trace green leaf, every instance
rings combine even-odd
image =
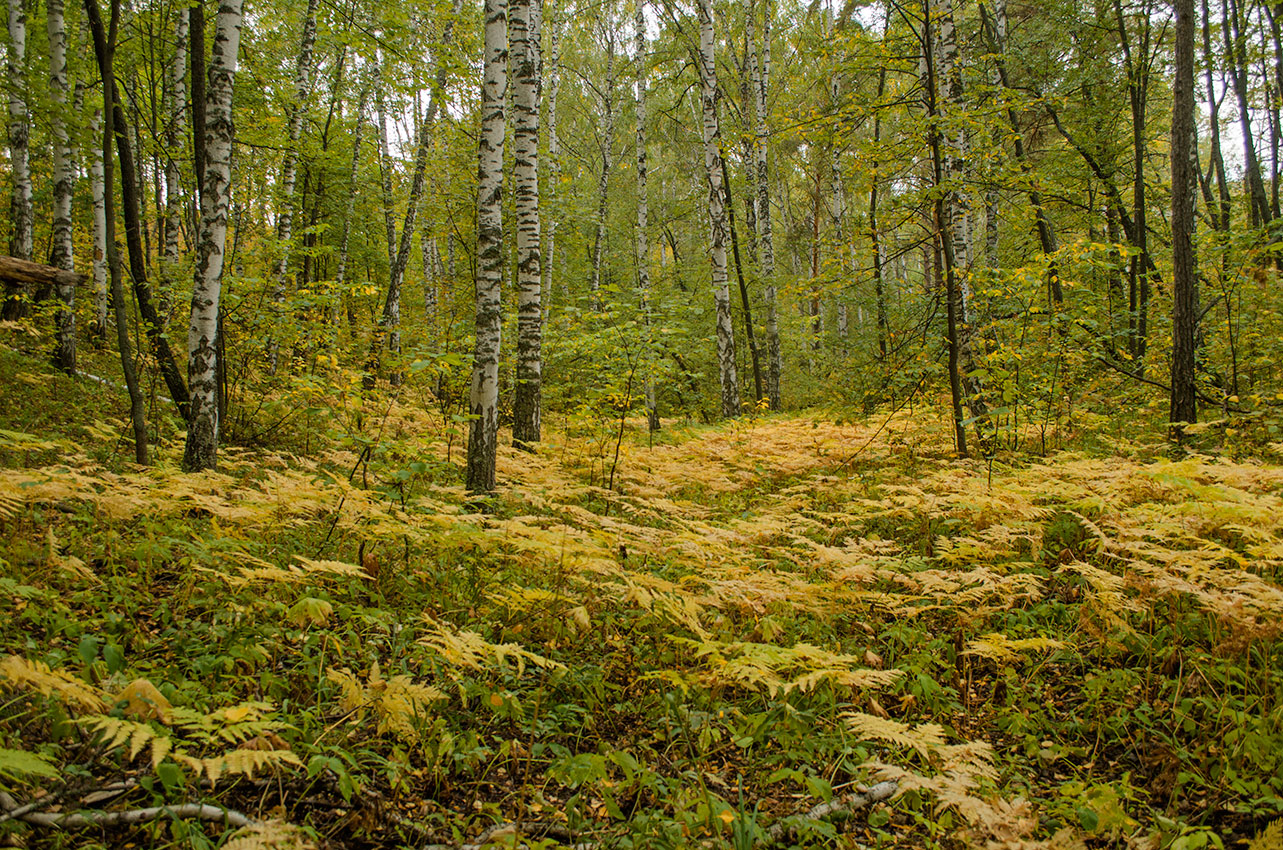
[[[0,748],[0,775],[12,778],[23,775],[50,778],[56,778],[61,774],[57,766],[42,756],[23,750],[17,750]]]

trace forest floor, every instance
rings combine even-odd
[[[457,486],[463,425],[431,411],[425,390],[371,400],[305,383],[278,404],[294,413],[287,444],[224,450],[219,474],[179,473],[180,441],[162,432],[154,467],[129,467],[121,405],[95,384],[52,376],[38,363],[0,348],[0,833],[11,846],[338,847],[513,847],[1136,847],[1280,847],[1283,830],[1283,465],[1207,452],[1172,458],[1167,444],[1132,440],[1121,425],[1098,419],[1078,452],[956,459],[938,404],[848,421],[830,410],[751,418],[706,428],[667,423],[657,436],[609,411],[550,422],[538,454],[502,449],[495,497],[478,503]]]

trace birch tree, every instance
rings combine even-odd
[[[607,0],[603,19],[599,23],[606,47],[606,66],[603,87],[599,89],[593,86],[598,95],[601,120],[598,131],[599,156],[601,165],[597,185],[597,204],[594,225],[594,236],[590,285],[591,298],[594,309],[601,310],[605,306],[600,291],[607,234],[606,225],[609,182],[614,163],[613,149],[616,115],[616,37],[614,19],[614,0]]]
[[[772,410],[779,410],[781,406],[780,394],[782,359],[777,310],[777,291],[775,281],[775,256],[772,219],[767,119],[767,94],[771,71],[770,28],[771,16],[771,0],[764,0],[763,29],[760,63],[755,42],[756,12],[750,9],[748,32],[748,55],[753,103],[755,178],[757,197],[756,221],[759,229],[758,238],[761,254],[761,272],[764,283],[767,347],[766,393]]]
[[[648,164],[646,140],[646,122],[647,68],[645,42],[645,0],[635,0],[634,29],[634,48],[637,78],[636,89],[637,214],[635,244],[638,289],[648,348],[646,355],[650,356],[651,334],[651,298],[648,196]],[[645,378],[645,398],[648,426],[651,432],[659,431],[661,425],[656,403],[654,375],[648,367]]]
[[[277,216],[276,237],[278,254],[275,268],[272,298],[277,316],[277,334],[281,332],[293,233],[293,199],[297,178],[298,148],[301,135],[305,104],[311,87],[313,52],[316,35],[316,12],[319,0],[308,0],[295,68],[293,97],[287,108],[287,142],[282,161]],[[270,350],[270,372],[276,373],[279,353],[279,341],[273,341]]]
[[[513,74],[513,94],[514,186],[516,219],[518,312],[516,381],[513,414],[513,444],[519,447],[529,447],[540,440],[542,397],[542,329],[539,185],[538,174],[539,120],[541,76],[540,21],[540,0],[511,0],[510,33]]]
[[[378,363],[385,339],[392,354],[400,353],[400,318],[401,292],[411,250],[416,217],[425,185],[428,155],[431,148],[434,128],[447,78],[447,68],[444,50],[452,42],[454,25],[461,6],[461,0],[454,0],[451,13],[443,29],[439,46],[435,51],[436,70],[433,79],[433,86],[420,124],[408,199],[399,238],[391,213],[390,168],[387,163],[387,138],[384,117],[380,111],[381,141],[385,157],[384,184],[385,211],[390,261],[389,284],[379,325],[379,331],[375,336],[365,385],[370,388],[379,367]],[[391,377],[392,385],[399,385],[402,373],[394,371]]]
[[[484,73],[480,94],[482,123],[479,137],[478,172],[475,343],[468,412],[472,415],[467,453],[466,488],[472,493],[485,493],[494,490],[498,431],[498,368],[501,322],[501,291],[504,258],[502,206],[506,98],[507,94],[507,0],[484,0]]]
[[[106,247],[119,357],[130,402],[130,416],[135,446],[135,462],[141,465],[150,463],[145,416],[145,403],[134,364],[119,252],[116,242],[114,199],[114,164],[112,156],[112,142],[115,132],[110,122],[102,124],[101,147],[104,241]],[[111,115],[115,111],[118,88],[115,83],[114,68],[115,49],[120,16],[119,0],[111,2],[110,23],[105,28],[97,0],[83,0],[93,39],[95,56],[102,83],[103,115]]]
[[[184,204],[179,163],[185,144],[184,131],[184,116],[187,97],[185,80],[188,61],[187,45],[189,40],[189,9],[179,8],[174,23],[174,52],[168,67],[164,100],[165,126],[165,190],[164,245],[160,268],[161,287],[159,313],[168,318],[171,309],[174,288],[179,278],[182,262],[181,235]]]
[[[9,37],[6,56],[6,69],[9,119],[8,126],[10,166],[12,184],[10,214],[10,255],[25,260],[31,260],[33,253],[33,230],[32,187],[29,160],[29,144],[30,122],[26,97],[27,80],[26,63],[26,16],[23,0],[9,0],[7,22]],[[17,318],[26,313],[23,289],[6,285],[6,298],[0,316],[7,321]]]
[[[215,467],[219,440],[219,413],[217,395],[218,322],[231,187],[231,159],[234,136],[232,101],[242,20],[243,0],[220,0],[214,39],[209,58],[205,108],[204,173],[195,276],[188,333],[188,378],[192,405],[182,467],[191,472]]]
[[[105,343],[107,329],[109,300],[108,296],[107,217],[104,156],[101,146],[94,145],[90,163],[90,176],[93,210],[93,243],[92,276],[94,299],[94,320],[90,329],[91,337],[96,344]],[[91,122],[91,137],[96,139],[102,136],[103,118],[101,109],[96,109]]]
[[[709,251],[713,293],[716,312],[716,332],[722,417],[729,418],[740,414],[740,397],[736,367],[729,290],[727,255],[727,225],[720,146],[721,142],[718,114],[719,89],[714,56],[714,33],[712,0],[699,0],[698,8],[699,28],[699,73],[705,172],[708,185],[708,211],[710,231]]]
[[[47,7],[47,29],[49,44],[51,113],[50,118],[53,154],[53,230],[50,257],[52,266],[68,271],[73,269],[72,212],[74,176],[71,150],[66,122],[68,85],[67,76],[67,41],[63,0],[49,0]],[[57,296],[61,306],[58,313],[55,365],[67,374],[76,374],[75,283],[60,281],[57,287]]]

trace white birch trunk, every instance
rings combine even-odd
[[[53,154],[53,177],[54,185],[51,265],[70,272],[73,268],[72,214],[73,184],[72,155],[65,120],[69,87],[67,77],[67,39],[65,27],[64,0],[49,0],[47,7],[47,30],[49,42],[51,112],[50,117]],[[66,373],[74,375],[76,368],[75,327],[75,284],[70,282],[59,282],[56,287],[60,307],[57,320],[56,366]]]
[[[471,493],[484,493],[494,490],[498,432],[498,366],[501,324],[501,289],[504,261],[502,203],[505,130],[505,105],[507,93],[507,0],[484,0],[484,74],[480,94],[482,123],[479,138],[475,339],[474,359],[468,408],[472,417],[467,454],[466,486]]]
[[[436,240],[426,225],[421,229],[421,245],[424,280],[424,314],[429,330],[429,342],[435,346],[437,339],[437,320],[439,307],[440,263]]]
[[[646,0],[635,0],[634,31],[634,48],[637,73],[636,96],[637,201],[636,248],[637,279],[644,324],[646,328],[646,349],[643,353],[645,373],[645,402],[649,429],[653,432],[659,430],[661,424],[656,405],[655,382],[651,363],[652,353],[650,257],[648,230],[648,165],[646,141],[647,112],[646,108],[647,80],[644,9]]]
[[[272,294],[276,315],[276,338],[282,332],[293,226],[293,200],[297,179],[298,146],[301,136],[304,108],[311,86],[318,0],[309,0],[304,19],[295,71],[293,99],[287,109],[287,125],[288,139],[282,162],[277,214],[276,236],[278,255],[274,273],[274,286]],[[279,339],[275,338],[270,347],[270,373],[275,374],[278,367]]]
[[[26,17],[22,0],[8,0],[8,21],[9,41],[7,53],[7,72],[9,120],[8,129],[12,186],[10,220],[11,232],[9,254],[20,259],[31,260],[33,252],[33,234],[32,187],[29,160],[29,116],[26,98]],[[24,299],[24,288],[6,284],[6,297],[3,312],[3,319],[13,319],[25,314],[28,309]]]
[[[338,338],[339,314],[346,295],[345,289],[350,242],[351,224],[355,209],[358,170],[363,132],[366,121],[365,115],[370,87],[367,80],[362,83],[355,118],[352,156],[350,164],[346,210],[342,222],[335,278],[332,314],[333,325],[331,343],[332,348],[337,348]]]
[[[93,152],[90,167],[91,187],[93,202],[93,241],[92,280],[94,299],[94,325],[91,336],[99,343],[105,343],[108,321],[108,280],[107,231],[104,163],[101,145],[92,145]],[[102,136],[102,110],[96,109],[91,124],[91,136],[96,139]]]
[[[740,413],[740,398],[736,368],[731,310],[728,286],[728,273],[726,247],[728,233],[722,175],[719,124],[717,110],[719,94],[714,55],[713,0],[699,0],[699,69],[705,169],[708,183],[708,211],[710,231],[709,251],[713,293],[716,311],[716,330],[722,417],[737,417]]]
[[[539,184],[538,175],[539,119],[541,77],[540,0],[512,0],[510,22],[513,73],[514,181],[517,239],[518,316],[516,382],[513,415],[513,444],[518,447],[529,447],[541,439],[542,328]]]
[[[771,4],[766,0],[764,16],[762,55],[760,66],[755,41],[755,13],[750,15],[748,54],[754,102],[754,147],[757,202],[758,241],[761,253],[761,271],[764,283],[768,361],[766,380],[766,392],[772,410],[779,410],[781,405],[780,394],[782,359],[778,322],[769,166],[767,147],[767,94],[771,69],[770,36]]]
[[[180,243],[183,202],[179,162],[185,147],[183,118],[187,99],[185,77],[188,60],[187,46],[189,39],[189,10],[180,7],[175,21],[174,34],[175,50],[168,69],[168,83],[165,100],[166,136],[164,249],[160,269],[161,287],[159,313],[168,318],[182,263],[182,249]]]
[[[974,254],[968,203],[962,188],[965,176],[967,145],[967,137],[963,113],[966,109],[957,36],[953,15],[953,0],[931,0],[931,11],[936,30],[936,48],[937,76],[948,151],[946,159],[947,177],[951,184],[948,193],[948,225],[951,230],[960,296],[960,321],[965,327],[971,323],[972,301],[970,275]]]
[[[208,65],[205,111],[206,124],[204,182],[201,194],[201,215],[197,246],[197,260],[188,333],[188,375],[191,409],[183,466],[188,471],[211,469],[216,465],[219,434],[219,415],[217,393],[217,350],[218,320],[230,197],[231,159],[234,136],[232,98],[242,20],[242,0],[220,0],[214,39]]]
[[[605,307],[600,291],[606,235],[606,217],[610,175],[613,167],[613,140],[615,128],[615,88],[616,82],[615,59],[616,46],[615,41],[613,0],[607,0],[605,21],[602,27],[606,40],[607,60],[603,93],[600,104],[601,114],[600,137],[599,141],[601,165],[597,188],[597,204],[590,284],[591,301],[594,309],[601,310]]]

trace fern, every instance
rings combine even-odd
[[[529,651],[514,643],[495,644],[487,641],[477,633],[465,630],[455,631],[425,615],[427,634],[420,638],[419,643],[431,649],[452,666],[481,670],[488,662],[503,667],[509,659],[516,663],[518,675],[524,673],[527,662],[549,671],[566,670],[565,665]]]
[[[255,823],[236,830],[222,846],[222,850],[316,850],[316,844],[305,831],[291,824],[281,821],[273,820]]]
[[[373,712],[377,720],[376,733],[381,734],[389,732],[408,742],[417,742],[419,738],[418,727],[428,715],[431,707],[446,697],[441,691],[431,686],[417,683],[407,676],[399,675],[385,680],[376,661],[363,684],[349,669],[327,671],[327,678],[340,687],[340,708],[360,719],[368,711]]]
[[[52,779],[58,778],[61,774],[57,766],[41,755],[24,750],[19,750],[0,748],[0,777],[11,779],[18,779],[29,777]]]
[[[105,705],[103,698],[95,689],[69,674],[59,670],[53,670],[44,662],[28,660],[20,656],[12,655],[0,661],[0,674],[11,688],[37,691],[47,697],[56,695],[69,704],[84,710],[102,710]]]

